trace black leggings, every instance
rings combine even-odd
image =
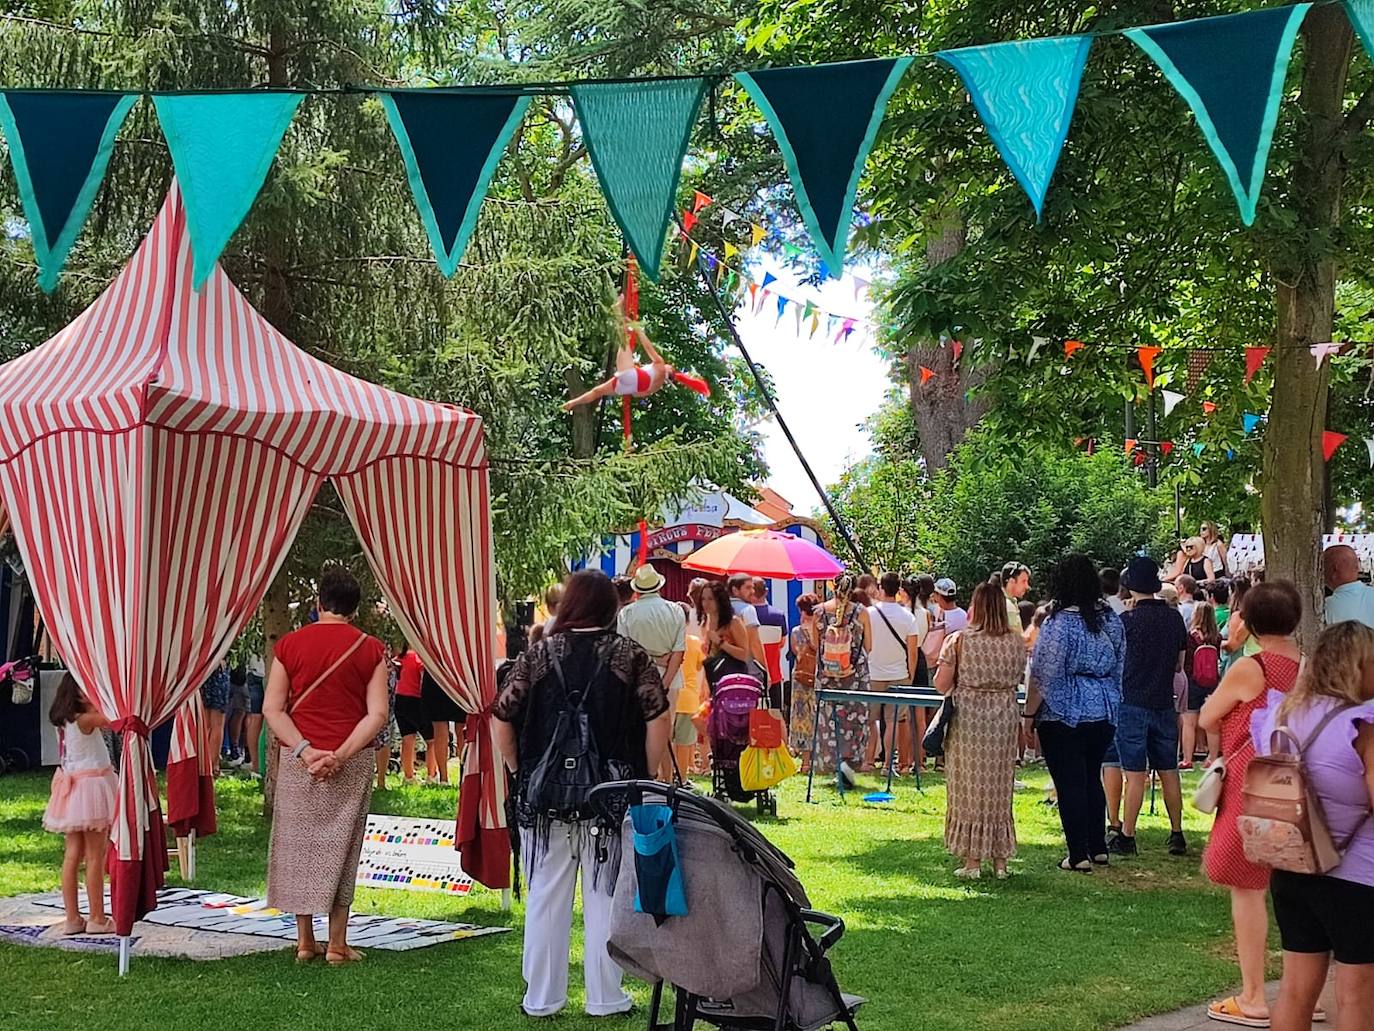
[[[1106,801],[1101,779],[1102,760],[1114,736],[1114,727],[1106,721],[1087,722],[1070,727],[1060,722],[1047,720],[1039,723],[1037,727],[1041,748],[1058,795],[1058,809],[1071,863],[1076,864],[1106,852]]]

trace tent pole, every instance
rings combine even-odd
[[[860,569],[867,572],[870,568],[848,526],[836,509],[830,497],[820,483],[779,410],[773,397],[735,327],[732,316],[726,309],[709,277],[702,258],[697,259],[697,271],[704,287],[711,297],[736,347],[744,359],[759,390],[822,502],[837,530],[844,540]]]
[[[118,976],[123,977],[127,975],[129,967],[131,942],[130,936],[121,936],[119,940]]]

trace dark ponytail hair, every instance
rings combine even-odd
[[[1099,573],[1091,559],[1081,554],[1070,554],[1060,562],[1054,572],[1052,601],[1050,609],[1051,616],[1071,607],[1077,607],[1085,625],[1090,633],[1096,634],[1100,631],[1105,607]]]
[[[68,672],[63,678],[56,691],[52,705],[49,711],[49,721],[56,727],[61,728],[73,721],[80,715],[88,711],[90,707],[72,675]]]

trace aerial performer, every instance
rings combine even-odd
[[[565,412],[610,396],[637,398],[648,397],[662,388],[670,380],[705,397],[710,397],[710,388],[705,380],[680,371],[664,360],[644,331],[640,321],[626,322],[623,296],[617,299],[616,312],[618,320],[625,330],[623,337],[625,344],[617,350],[615,374],[581,395],[565,403],[562,408]],[[636,364],[635,340],[647,355],[650,365],[644,366]]]

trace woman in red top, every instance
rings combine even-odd
[[[268,905],[296,915],[298,937],[297,962],[307,962],[322,954],[333,965],[363,958],[346,941],[348,915],[373,785],[373,742],[388,717],[387,676],[384,645],[349,624],[360,602],[360,588],[351,574],[341,567],[328,567],[320,578],[317,621],[283,637],[277,644],[264,702],[264,715],[280,745],[267,878]],[[327,949],[316,944],[312,918],[319,913],[329,913],[329,941]]]
[[[1256,585],[1245,596],[1244,618],[1249,631],[1257,640],[1262,651],[1234,663],[1202,707],[1197,725],[1210,735],[1220,734],[1225,770],[1222,792],[1208,846],[1204,853],[1204,869],[1210,881],[1230,888],[1236,946],[1242,979],[1241,993],[1209,1005],[1211,1019],[1244,1026],[1269,1027],[1269,1012],[1264,992],[1268,915],[1266,901],[1270,870],[1246,859],[1238,828],[1246,769],[1255,752],[1251,731],[1253,714],[1266,708],[1271,692],[1286,693],[1295,685],[1301,656],[1293,636],[1302,616],[1301,596],[1290,582],[1278,581]]]
[[[422,702],[422,679],[424,671],[423,662],[415,651],[407,645],[400,660],[396,698],[396,716],[398,728],[402,739],[401,764],[404,784],[413,784],[415,779],[416,747],[416,734],[428,741],[433,737],[432,724],[426,719]]]

